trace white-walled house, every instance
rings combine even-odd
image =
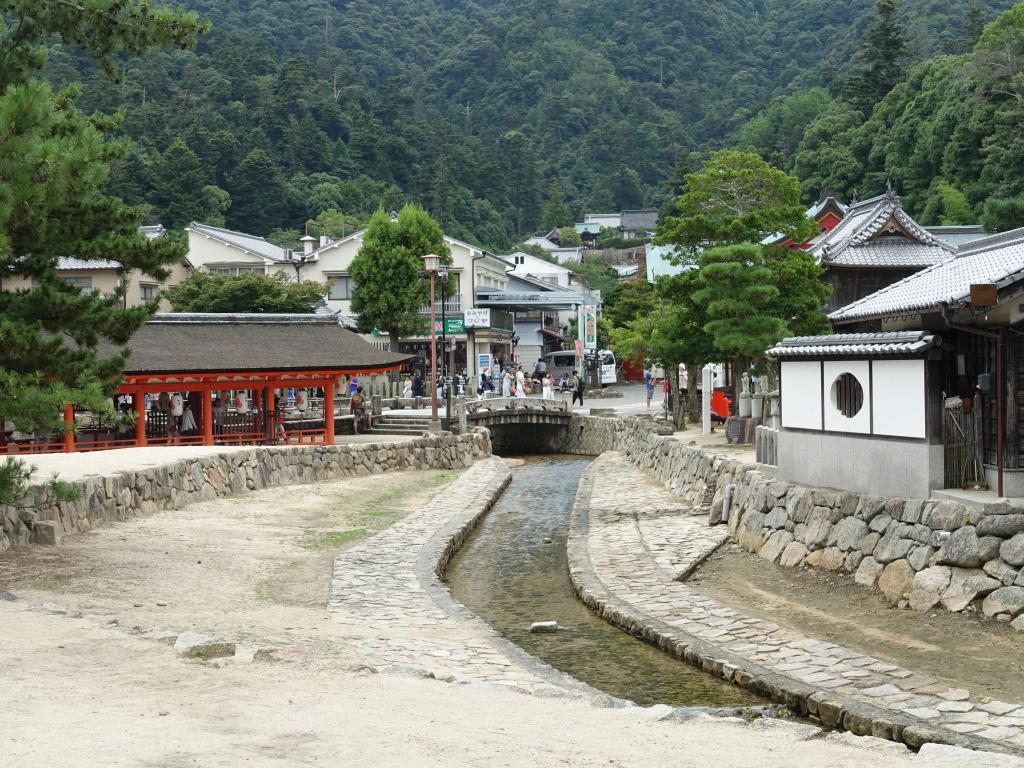
[[[277,265],[285,261],[286,253],[285,249],[275,245],[260,237],[194,222],[186,227],[189,249],[188,260],[195,269],[223,275],[268,274],[274,271]]]
[[[497,310],[489,313],[489,322],[486,327],[466,328],[465,323],[466,310],[474,308],[474,293],[476,288],[482,287],[505,290],[508,281],[505,261],[483,249],[453,238],[444,237],[453,258],[448,270],[449,297],[446,301],[436,300],[435,309],[439,344],[443,322],[445,340],[449,345],[449,361],[454,353],[454,372],[466,369],[470,376],[478,376],[477,363],[480,353],[510,360],[513,331],[511,315]],[[281,273],[292,279],[310,280],[328,283],[327,305],[330,309],[352,316],[351,301],[355,286],[350,274],[352,261],[361,248],[366,229],[317,247],[314,238],[304,239],[304,253],[296,254],[294,260],[273,260],[268,265],[268,274]],[[418,355],[417,366],[429,366],[429,335],[400,340],[398,351]],[[389,342],[386,336],[370,337],[370,341],[382,346]],[[429,315],[429,304],[420,308],[423,315]]]
[[[572,270],[559,264],[555,264],[543,259],[518,251],[504,258],[511,266],[509,274],[518,277],[527,277],[551,283],[558,286],[567,288],[571,282]]]

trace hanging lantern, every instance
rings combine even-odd
[[[308,392],[304,389],[300,389],[296,391],[295,398],[295,406],[298,411],[304,413],[308,407]]]
[[[235,409],[237,413],[244,414],[249,412],[249,406],[248,393],[245,391],[237,391],[234,398]]]
[[[177,417],[183,414],[184,403],[181,394],[175,392],[170,399],[170,415]]]

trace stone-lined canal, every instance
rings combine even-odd
[[[512,481],[488,515],[447,567],[446,580],[455,598],[491,624],[503,636],[550,665],[609,694],[647,706],[660,703],[675,706],[755,706],[765,704],[760,698],[716,679],[653,648],[601,620],[575,598],[567,575],[566,538],[570,513],[580,476],[590,459],[549,457],[527,459],[525,465],[513,469]],[[527,630],[533,621],[557,620],[560,630],[551,634],[532,634]]]

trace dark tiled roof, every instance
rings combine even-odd
[[[936,309],[942,303],[956,303],[967,299],[970,294],[970,285],[976,283],[996,283],[1001,289],[1024,279],[1024,228],[980,239],[961,247],[957,257],[912,275],[831,313],[828,319],[839,323],[890,316],[910,314]]]
[[[128,345],[131,353],[126,366],[126,374],[131,375],[179,372],[241,372],[307,370],[379,369],[397,365],[409,359],[408,355],[379,351],[356,334],[342,327],[334,316],[308,315],[288,315],[168,313],[156,315],[133,336]],[[112,354],[115,350],[109,347],[100,353]]]
[[[941,338],[924,331],[905,331],[903,332],[843,334],[817,336],[795,337],[785,339],[766,352],[768,356],[777,358],[798,357],[830,357],[911,355],[918,354],[941,344]]]
[[[645,231],[654,230],[657,224],[659,212],[656,210],[631,210],[629,211],[622,211],[621,215],[620,228],[624,230],[635,231]]]

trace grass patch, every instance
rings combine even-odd
[[[266,602],[271,602],[274,600],[273,591],[274,582],[270,579],[264,579],[257,582],[255,586],[255,594],[257,599]]]
[[[373,495],[363,502],[363,507],[359,513],[361,518],[372,524],[376,522],[390,522],[398,517],[398,513],[387,505],[391,502],[404,497],[415,490],[444,485],[452,481],[456,477],[455,473],[446,472],[425,478],[419,479],[414,488],[402,486],[389,489]]]
[[[321,531],[307,528],[298,542],[299,546],[308,550],[316,550],[340,548],[351,542],[364,538],[369,535],[370,531],[364,528],[357,528],[344,531]]]

